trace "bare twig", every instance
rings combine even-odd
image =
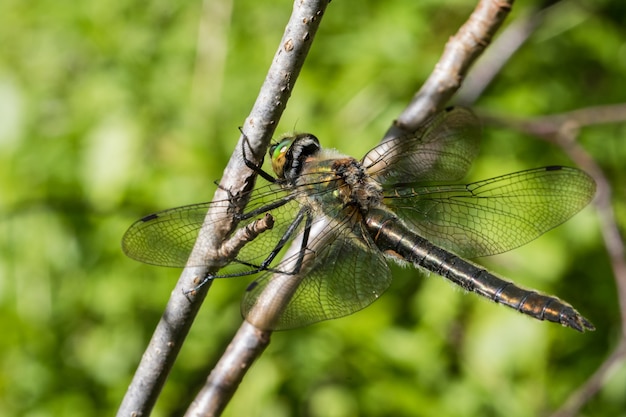
[[[551,417],[574,417],[578,415],[580,410],[601,388],[610,374],[614,371],[617,366],[623,365],[626,355],[626,343],[623,337],[618,345],[607,359],[605,359],[595,372],[581,387],[571,394],[567,401],[562,405],[560,409],[553,413]]]
[[[487,50],[468,74],[465,82],[456,95],[455,102],[460,105],[467,106],[473,104],[476,100],[484,91],[506,64],[509,60],[520,48],[543,20],[544,13],[538,12],[525,16],[514,21],[504,29]]]
[[[249,224],[237,230],[234,235],[230,238],[220,247],[218,256],[222,258],[229,259],[237,255],[244,245],[255,239],[260,234],[271,229],[274,225],[274,219],[272,215],[266,212],[264,217],[256,220]]]
[[[564,128],[570,129],[576,126],[581,127],[613,123],[621,123],[626,121],[626,104],[619,104],[588,107],[567,112],[534,118],[529,120],[510,120],[506,121],[506,126],[513,126],[517,129],[536,136],[551,140],[559,136],[563,136]],[[497,123],[502,118],[485,115],[485,120]]]
[[[187,293],[198,281],[215,272],[227,260],[219,259],[219,249],[224,239],[236,226],[232,216],[225,216],[229,209],[213,204],[204,224],[212,226],[202,228],[187,265],[207,265],[200,267],[188,267],[184,269],[167,305],[165,311],[145,352],[118,412],[118,416],[147,415],[153,407],[195,316],[210,286],[210,282],[192,293]],[[305,1],[296,0],[294,11],[257,100],[243,128],[252,151],[252,156],[248,156],[253,163],[259,163],[262,159],[278,121],[284,109],[326,7],[329,0]],[[216,192],[214,200],[230,201],[235,205],[234,210],[241,210],[247,202],[243,197],[254,187],[255,172],[246,167],[242,157],[243,134],[225,170],[220,189]],[[264,344],[266,339],[251,331],[246,333],[251,343]],[[252,326],[243,326],[248,329]]]
[[[414,131],[431,115],[443,109],[449,100],[461,85],[468,70],[489,44],[493,36],[508,14],[513,4],[513,0],[481,0],[468,20],[448,42],[442,56],[427,81],[415,95],[411,102],[394,123],[385,135],[385,139],[399,136],[405,133]]]
[[[256,358],[260,356],[270,341],[271,331],[263,331],[244,321],[219,361],[212,371],[207,381],[186,412],[184,416],[216,416],[220,415],[237,388],[244,375]]]
[[[524,120],[515,120],[491,116],[482,119],[488,122],[514,128],[557,144],[566,152],[575,163],[593,176],[597,185],[597,195],[594,201],[600,221],[602,234],[610,259],[616,283],[621,317],[621,335],[617,346],[588,380],[572,394],[559,410],[554,413],[552,417],[574,417],[583,405],[599,391],[607,377],[616,366],[623,364],[626,359],[626,254],[624,242],[619,232],[611,202],[612,191],[609,181],[595,161],[576,141],[580,127],[607,123],[626,122],[626,104],[585,108],[565,113]]]
[[[529,38],[544,21],[548,20],[553,16],[557,16],[563,13],[564,1],[544,0],[538,9],[531,10],[525,15],[515,20],[507,27],[502,32],[480,58],[468,74],[465,82],[456,95],[455,102],[460,105],[471,106],[490,84],[515,53],[524,45]]]

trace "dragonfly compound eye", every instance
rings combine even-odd
[[[269,152],[272,164],[272,167],[274,171],[279,178],[284,178],[284,172],[285,166],[287,162],[287,153],[291,146],[294,139],[292,138],[285,138],[278,143],[270,147]]]

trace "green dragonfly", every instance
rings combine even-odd
[[[285,137],[270,147],[269,153],[276,178],[255,167],[266,184],[258,184],[250,197],[246,213],[238,215],[239,227],[246,227],[264,213],[271,213],[275,226],[243,247],[231,264],[211,278],[261,274],[247,289],[242,304],[242,313],[247,318],[268,286],[275,285],[277,275],[297,284],[271,327],[276,330],[298,327],[351,314],[373,303],[390,285],[391,275],[387,260],[405,262],[435,273],[470,291],[540,320],[556,322],[579,331],[594,330],[594,326],[571,306],[555,297],[519,287],[465,259],[502,253],[525,244],[568,219],[588,204],[595,194],[595,182],[585,173],[575,168],[551,166],[518,172],[468,184],[449,185],[465,176],[478,152],[480,135],[479,121],[469,109],[450,108],[432,117],[414,133],[386,140],[368,152],[361,161],[320,146],[318,138],[308,133]],[[143,217],[132,225],[123,237],[122,246],[127,256],[146,263],[174,267],[184,267],[210,206],[232,216],[229,201],[214,201],[170,209]]]

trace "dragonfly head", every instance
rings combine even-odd
[[[272,164],[273,169],[278,178],[290,180],[295,178],[300,174],[305,160],[316,153],[321,149],[319,141],[313,134],[303,133],[292,136],[288,136],[283,138],[269,148],[269,154]]]

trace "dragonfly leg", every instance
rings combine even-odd
[[[294,269],[293,274],[298,274],[302,266],[309,239],[311,229],[312,221],[312,215],[307,211],[305,225],[303,232],[303,237],[301,242],[301,246],[295,268]]]
[[[295,275],[299,273],[302,265],[307,248],[312,222],[312,216],[308,210],[303,207],[280,240],[270,254],[260,265],[256,272],[267,271],[289,275]],[[299,250],[295,265],[292,271],[284,271],[273,268],[269,268],[269,265],[275,258],[285,245],[291,238],[306,215],[306,218]],[[256,286],[257,282],[256,281],[251,283],[247,290],[250,290]]]
[[[302,208],[287,229],[281,238],[276,244],[269,254],[260,264],[256,264],[248,262],[235,258],[235,261],[239,264],[253,268],[248,271],[222,275],[212,275],[206,278],[199,286],[202,286],[207,281],[214,278],[225,278],[238,277],[252,275],[265,271],[292,275],[297,273],[302,263],[308,242],[309,229],[312,221],[312,217],[305,208]],[[287,272],[274,268],[270,268],[269,266],[284,247],[297,231],[301,223],[306,215],[306,220],[301,247],[296,265],[295,270]]]
[[[308,242],[309,234],[312,221],[312,217],[306,209],[302,208],[287,229],[268,256],[259,265],[236,259],[237,263],[251,267],[251,270],[242,272],[223,275],[215,274],[208,274],[201,279],[199,283],[189,290],[185,290],[185,295],[196,291],[210,281],[216,278],[226,278],[246,276],[256,274],[262,271],[267,271],[292,275],[298,273],[301,267]],[[301,246],[294,270],[290,272],[283,271],[273,268],[268,267],[288,241],[293,237],[305,216],[306,216],[305,226]],[[265,219],[259,219],[240,229],[230,240],[226,242],[222,250],[232,253],[237,252],[242,248],[244,244],[254,239],[261,233],[273,227],[274,219],[270,214],[266,213]],[[223,256],[229,256],[226,252]]]
[[[236,233],[223,244],[219,251],[219,257],[223,259],[228,259],[237,254],[244,246],[246,244],[253,240],[260,234],[272,229],[274,225],[274,219],[272,215],[266,212],[264,218],[258,219],[242,228],[238,229]],[[185,294],[196,291],[217,276],[213,274],[207,274],[191,289],[185,291]]]
[[[267,268],[297,230],[304,217],[306,217],[305,226],[303,232],[303,236],[297,262],[293,272],[288,273],[291,274],[295,274],[299,272],[304,254],[307,245],[312,221],[312,216],[304,206],[299,212],[277,244],[270,254],[260,265],[261,270],[267,270]]]
[[[242,154],[243,160],[246,166],[250,169],[255,172],[266,180],[272,183],[276,182],[276,178],[275,178],[270,174],[266,172],[259,166],[258,166],[248,159],[246,153],[246,144],[250,150],[252,149],[247,136],[241,127],[239,129],[243,137],[242,146]]]
[[[250,219],[251,218],[282,206],[293,200],[293,195],[287,195],[278,200],[277,200],[245,213],[237,214],[235,216],[238,221]]]

